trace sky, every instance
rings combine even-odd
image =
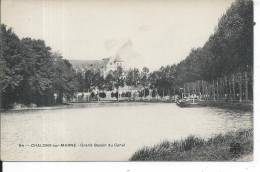
[[[161,65],[169,65],[178,63],[188,55],[191,49],[203,46],[216,27],[219,19],[230,6],[234,0],[130,0],[1,0],[1,22],[12,28],[17,35],[21,38],[28,37],[45,40],[46,44],[52,48],[52,51],[61,53],[67,59],[91,60],[96,59],[100,59],[112,56],[120,56],[125,62],[127,66],[140,68],[144,66],[148,67],[152,70],[158,69]]]

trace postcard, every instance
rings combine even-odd
[[[1,5],[0,107],[1,117],[1,161],[8,161],[252,161],[254,149],[253,109],[254,47],[254,13],[252,0],[162,0],[2,0]]]

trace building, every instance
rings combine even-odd
[[[100,71],[103,76],[106,77],[109,72],[112,71],[116,70],[119,66],[123,68],[123,69],[125,68],[123,63],[125,62],[118,56],[114,57],[104,58],[100,60],[70,60],[70,62],[75,70],[78,72],[78,71],[83,72],[87,70],[98,71]]]

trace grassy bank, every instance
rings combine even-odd
[[[253,131],[252,129],[246,130],[234,132],[230,132],[224,135],[218,135],[206,140],[198,137],[190,136],[183,140],[171,142],[165,141],[159,144],[152,147],[145,147],[141,149],[134,153],[130,159],[132,161],[233,161],[240,160],[243,156],[248,155],[252,155],[253,151]]]

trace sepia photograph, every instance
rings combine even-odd
[[[248,162],[254,160],[254,106],[254,4],[253,0],[85,0],[1,0],[0,53],[0,92],[1,142],[0,157],[1,161],[204,161],[222,161]]]

